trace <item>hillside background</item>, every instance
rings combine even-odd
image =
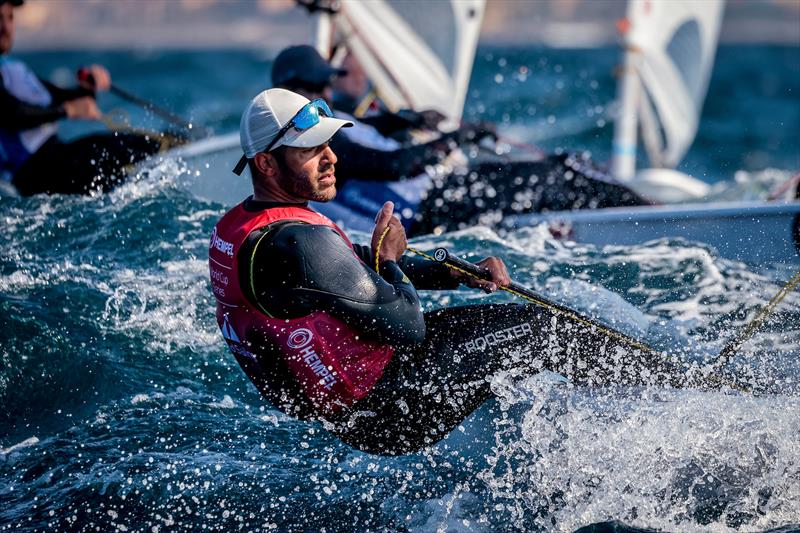
[[[262,48],[267,51],[277,50],[289,44],[308,42],[312,39],[312,25],[309,15],[292,0],[29,0],[17,12],[18,29],[15,50],[132,49]],[[489,0],[481,37],[483,43],[512,44],[536,44],[555,47],[592,47],[611,43],[618,40],[614,22],[625,15],[626,0]],[[776,43],[800,45],[800,0],[728,0],[720,38],[725,43]],[[424,6],[429,0],[407,0]]]

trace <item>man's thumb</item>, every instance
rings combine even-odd
[[[394,205],[392,201],[387,201],[382,207],[376,216],[375,222],[377,226],[382,226],[388,224],[388,222],[393,213]]]

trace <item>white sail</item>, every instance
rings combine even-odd
[[[623,178],[630,178],[632,173],[631,152],[635,152],[635,131],[630,131],[631,115],[636,116],[642,129],[649,158],[652,166],[673,168],[679,163],[694,139],[713,64],[724,4],[724,0],[629,0],[627,13],[629,27],[626,37],[626,72],[621,87],[623,118],[619,121],[615,144],[615,174]],[[627,164],[619,164],[618,157],[627,157]]]
[[[393,0],[341,0],[335,23],[348,48],[360,62],[382,101],[392,110],[406,108],[418,110],[435,109],[445,115],[451,123],[457,123],[462,115],[486,0],[445,0],[432,2]]]

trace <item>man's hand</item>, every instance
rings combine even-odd
[[[421,126],[433,131],[438,131],[438,127],[441,122],[447,118],[440,112],[434,109],[430,109],[428,110],[424,110],[419,113],[420,117]]]
[[[447,118],[443,114],[436,110],[432,109],[420,111],[416,111],[408,109],[402,109],[393,114],[407,123],[409,127],[429,130],[433,132],[438,132],[438,125]]]
[[[110,73],[103,66],[97,65],[89,65],[91,66],[81,68],[78,73],[78,81],[81,87],[85,89],[97,92],[100,91],[107,91],[111,85],[111,80]]]
[[[63,106],[68,118],[73,119],[98,120],[101,118],[101,113],[94,99],[87,96],[64,102]]]
[[[502,259],[492,256],[475,263],[479,266],[487,270],[491,273],[491,281],[477,279],[453,270],[454,277],[460,282],[472,288],[481,288],[487,293],[495,292],[501,286],[506,286],[510,284],[511,280],[506,267]]]
[[[389,230],[382,242],[380,250],[380,261],[390,260],[395,262],[399,260],[407,248],[407,241],[405,231],[399,219],[393,215],[393,210],[394,206],[392,202],[386,202],[378,213],[375,220],[376,224],[372,234],[371,246],[374,257],[378,254],[377,245],[381,236],[388,226]]]

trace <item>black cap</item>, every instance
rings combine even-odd
[[[278,86],[290,85],[294,82],[306,85],[327,85],[334,77],[346,74],[347,70],[332,68],[313,46],[306,45],[290,46],[280,52],[273,63],[271,76],[273,85]]]
[[[15,7],[18,7],[24,4],[24,0],[0,0],[0,5],[7,3],[10,4]]]

